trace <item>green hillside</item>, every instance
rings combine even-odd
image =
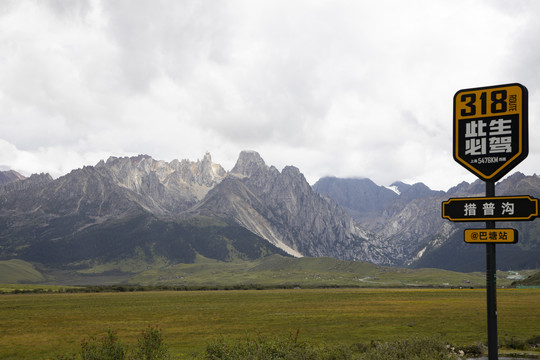
[[[20,242],[2,249],[0,237],[0,252],[4,258],[17,257],[54,268],[79,268],[86,267],[90,271],[94,264],[108,265],[111,270],[136,273],[158,262],[173,263],[193,263],[198,255],[225,262],[240,260],[252,260],[272,254],[285,254],[285,252],[244,228],[235,224],[200,216],[185,220],[160,219],[150,214],[143,213],[103,222],[67,235],[61,233],[58,238],[47,235],[41,240],[28,243]],[[20,234],[12,234],[9,238],[29,238]],[[69,226],[74,227],[74,223],[70,221]],[[118,263],[122,266],[114,268]],[[20,246],[24,250],[17,250]]]
[[[540,287],[540,272],[536,272],[525,279],[523,280],[518,281],[513,285],[520,286],[531,286]]]
[[[226,262],[207,258],[197,253],[193,263],[166,264],[167,262],[156,263],[143,269],[135,260],[95,265],[89,268],[53,269],[19,260],[0,261],[0,283],[9,284],[80,285],[122,285],[165,286],[224,288],[297,287],[451,287],[485,287],[485,274],[480,272],[464,273],[432,268],[409,269],[374,265],[366,262],[344,261],[326,257],[314,258],[293,258],[275,254],[255,260],[238,260]],[[519,271],[522,276],[531,276],[518,285],[534,286],[538,284],[539,274],[533,275],[535,270]],[[497,285],[503,287],[511,286],[513,280],[509,272],[497,272]]]
[[[410,269],[379,266],[364,262],[342,261],[336,259],[323,257],[319,258],[293,258],[273,255],[259,260],[229,263],[220,262],[206,259],[199,257],[194,264],[179,264],[158,269],[151,269],[130,278],[127,282],[132,284],[149,285],[204,286],[240,287],[246,286],[323,287],[406,287],[425,286],[448,287],[484,287],[486,282],[484,273],[462,273],[438,269]],[[506,279],[507,274],[501,271],[498,275],[498,286],[508,286],[513,281]]]
[[[38,283],[46,281],[46,278],[31,264],[22,260],[12,259],[13,260],[0,261],[0,283],[8,283],[12,284],[19,283]]]

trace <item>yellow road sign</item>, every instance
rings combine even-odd
[[[460,90],[454,95],[454,147],[453,156],[458,163],[485,181],[497,181],[528,156],[528,91],[522,84],[510,84]]]
[[[513,229],[466,229],[464,232],[464,241],[467,243],[517,243],[518,239],[518,234],[517,230]]]

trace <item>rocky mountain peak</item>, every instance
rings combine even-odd
[[[218,164],[213,163],[209,151],[204,156],[202,160],[197,162],[197,166],[200,184],[207,186],[212,186],[221,181],[226,175],[226,171]]]
[[[527,194],[536,197],[540,196],[540,185],[538,182],[538,177],[535,175],[531,176],[527,176],[520,172],[516,172],[497,184],[496,187],[496,195],[516,195]]]
[[[288,181],[295,183],[302,188],[307,188],[311,189],[311,187],[305,178],[303,174],[297,167],[288,165],[283,168],[281,172],[281,177],[285,179],[289,179]],[[274,172],[276,175],[280,173],[275,167],[271,166],[270,168],[270,172]]]
[[[363,178],[343,179],[332,177],[325,177],[316,182],[313,187],[315,190],[323,195],[333,199],[353,214],[353,216],[366,216],[370,213],[381,210],[396,199],[399,195],[395,191],[385,187],[376,185],[372,180]],[[401,183],[400,190],[411,186]]]
[[[303,175],[297,167],[293,166],[287,166],[283,168],[282,173],[284,175],[290,176],[293,177],[303,176]]]
[[[153,158],[147,155],[139,155],[135,157],[110,157],[106,162],[100,161],[95,168],[100,168],[105,171],[121,185],[132,190],[139,191],[144,179],[153,179],[152,182],[163,184],[177,184],[184,183],[188,186],[197,186],[209,188],[220,182],[226,175],[226,171],[218,164],[212,162],[211,155],[207,152],[202,159],[195,162],[187,160],[178,161],[176,158],[170,162],[154,160]]]
[[[433,196],[440,195],[445,192],[432,190],[429,187],[422,183],[415,183],[406,191],[401,194],[402,197],[413,199],[429,197]]]
[[[6,171],[0,171],[0,186],[11,182],[25,179],[25,177],[19,173],[13,170],[10,170]]]
[[[411,185],[400,181],[396,181],[390,185],[390,187],[395,188],[400,194],[407,191],[411,186]]]
[[[293,166],[285,166],[280,173],[274,166],[267,166],[258,153],[251,151],[243,151],[233,169],[223,181],[214,187],[202,201],[189,211],[194,214],[231,220],[254,233],[264,238],[277,247],[294,256],[336,256],[340,258],[386,262],[385,256],[370,248],[371,235],[355,225],[351,217],[334,202],[320,195],[313,190],[299,169]]]
[[[454,195],[466,192],[468,188],[470,185],[468,182],[464,181],[462,181],[462,182],[455,186],[450,188],[447,192],[448,195]]]
[[[25,190],[34,187],[38,187],[46,184],[54,180],[48,173],[42,173],[40,174],[33,174],[27,178],[23,178],[19,180],[14,180],[3,185],[4,186],[0,185],[0,193],[7,193],[13,191]]]
[[[404,183],[400,181],[398,181],[391,184],[390,187],[396,189],[400,195],[401,199],[414,200],[412,199],[422,198],[439,195],[443,193],[442,191],[438,191],[432,190],[427,186],[423,183],[419,182],[412,185]]]
[[[19,258],[38,262],[46,260],[56,264],[74,264],[80,261],[104,261],[124,259],[127,254],[138,254],[141,247],[150,260],[156,254],[173,261],[194,259],[196,253],[211,257],[230,253],[231,246],[243,254],[268,254],[273,252],[262,239],[294,256],[330,256],[343,259],[369,261],[380,264],[425,266],[465,264],[456,236],[462,239],[461,228],[441,218],[441,202],[446,200],[453,191],[461,196],[483,195],[485,183],[479,180],[471,184],[463,182],[446,193],[432,190],[422,183],[411,185],[400,182],[391,185],[400,191],[395,192],[368,179],[322,178],[311,188],[298,168],[286,165],[280,173],[274,166],[268,166],[256,151],[242,151],[232,171],[228,173],[219,165],[213,163],[209,152],[196,161],[183,160],[157,161],[146,155],[131,157],[112,157],[93,166],[86,166],[54,180],[47,174],[36,174],[26,179],[13,181],[0,186],[0,224],[9,226],[0,226],[0,258]],[[540,178],[517,173],[497,183],[497,195],[524,194],[540,197]],[[540,250],[534,235],[540,233],[538,225],[533,228],[520,227],[520,242],[527,245],[526,251],[514,246],[529,264],[536,264]],[[458,255],[450,257],[448,251]]]
[[[447,196],[467,196],[478,195],[482,196],[485,192],[485,182],[479,179],[471,183],[463,181],[459,184],[451,188],[447,192]]]
[[[268,169],[268,167],[265,163],[261,156],[255,151],[247,150],[243,150],[240,154],[238,159],[235,165],[231,171],[231,173],[243,176],[244,177],[250,177],[255,174],[261,172],[259,171]]]

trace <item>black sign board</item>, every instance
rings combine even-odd
[[[497,181],[528,156],[528,91],[522,84],[512,84],[459,90],[454,97],[454,128],[453,132],[454,144],[453,158],[461,165],[485,181]]]
[[[538,215],[538,199],[527,196],[504,196],[502,197],[457,198],[452,198],[442,203],[442,217],[451,221],[523,221],[534,220]]]

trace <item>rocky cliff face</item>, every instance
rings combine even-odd
[[[149,212],[160,215],[175,213],[187,209],[203,198],[207,192],[225,177],[226,172],[220,165],[212,163],[210,154],[207,153],[202,160],[196,162],[174,160],[169,163],[162,161],[157,161],[148,156],[142,155],[130,158],[109,158],[106,163],[102,161],[96,165],[95,170],[100,176],[121,188],[128,190],[133,200]]]
[[[231,171],[227,172],[219,165],[213,163],[209,154],[194,162],[186,160],[157,161],[146,155],[120,158],[112,157],[93,166],[87,166],[54,180],[47,173],[21,179],[10,173],[8,182],[0,186],[0,259],[20,258],[38,262],[47,260],[57,265],[100,263],[129,257],[151,261],[194,261],[197,255],[223,260],[250,258],[273,253],[287,253],[294,256],[328,256],[346,260],[361,260],[384,265],[450,267],[454,265],[465,266],[458,259],[469,259],[471,251],[455,244],[464,228],[441,218],[441,203],[450,197],[483,196],[484,182],[462,183],[446,192],[433,191],[423,184],[394,183],[390,188],[378,186],[368,179],[322,179],[311,187],[298,169],[290,165],[280,170],[266,164],[257,152],[243,151]],[[512,248],[513,255],[503,256],[522,259],[523,267],[540,257],[540,222],[504,224],[518,228],[521,242]],[[516,173],[497,185],[497,195],[513,195],[528,194],[540,198],[540,177]],[[482,270],[476,265],[469,270]]]
[[[334,200],[351,214],[356,220],[360,219],[371,218],[378,215],[378,213],[399,197],[398,193],[386,187],[376,185],[374,182],[368,179],[342,179],[331,177],[326,177],[319,180],[313,185],[313,189],[317,192]]]
[[[246,229],[255,236],[254,243],[260,238],[294,256],[332,256],[337,258],[366,260],[378,263],[387,263],[391,261],[373,245],[370,233],[360,228],[346,212],[334,202],[314,192],[298,169],[289,165],[281,171],[267,165],[257,152],[247,151],[241,153],[235,167],[228,173],[220,166],[212,162],[209,153],[196,163],[187,160],[167,162],[155,160],[148,156],[118,158],[112,157],[93,166],[83,167],[55,180],[46,175],[36,175],[24,180],[11,183],[0,188],[0,226],[1,257],[24,257],[38,262],[41,253],[61,264],[62,256],[56,254],[66,247],[72,247],[64,259],[71,263],[82,260],[85,252],[95,254],[94,248],[102,248],[109,253],[120,254],[109,242],[114,242],[127,253],[133,253],[133,249],[142,246],[147,255],[164,247],[163,240],[156,240],[154,234],[162,234],[159,239],[170,238],[172,228],[183,234],[188,234],[186,227],[200,234],[186,243],[181,239],[183,251],[193,255],[175,258],[192,259],[196,247],[208,255],[211,248],[221,248],[222,241],[215,242],[215,222]],[[174,225],[190,223],[197,218],[211,219],[205,231],[195,231],[192,225]],[[276,250],[269,248],[250,253],[268,253]],[[211,237],[215,243],[209,248],[205,245]],[[154,245],[142,245],[143,237]],[[109,255],[103,254],[102,258],[110,259]]]
[[[323,178],[314,184],[313,188],[343,206],[359,225],[378,235],[374,240],[374,245],[382,250],[387,257],[391,259],[390,263],[394,265],[406,265],[416,257],[428,243],[436,238],[446,239],[452,229],[450,225],[444,222],[440,215],[440,202],[434,199],[438,196],[442,198],[444,193],[433,191],[421,183],[410,185],[400,182],[393,183],[389,188],[377,185],[368,179],[349,179]]]
[[[148,156],[141,156],[129,158],[109,158],[107,162],[101,161],[95,166],[87,166],[54,180],[48,174],[34,175],[27,179],[12,182],[0,187],[0,235],[1,253],[4,257],[21,255],[24,249],[35,244],[63,239],[73,236],[90,227],[127,218],[150,214],[154,216],[171,216],[189,208],[203,198],[210,189],[223,179],[225,172],[220,166],[211,162],[210,154],[206,154],[203,160],[195,162],[185,160],[168,163],[154,160]]]
[[[0,185],[0,194],[6,194],[13,191],[27,190],[44,185],[53,180],[49,174],[34,174],[27,178],[22,177],[14,180],[12,177],[12,180],[7,182],[3,185]]]
[[[113,216],[138,208],[159,215],[173,214],[189,208],[202,199],[208,191],[225,177],[226,172],[220,165],[212,163],[210,155],[206,154],[202,160],[195,162],[175,160],[169,163],[155,160],[148,156],[118,158],[112,157],[105,162],[101,161],[96,165],[74,170],[66,175],[54,180],[47,174],[33,175],[28,179],[12,182],[0,188],[0,194],[4,194],[0,200],[0,204],[5,208],[16,208],[20,211],[35,211],[39,209],[48,214],[82,214],[90,216]]]
[[[291,254],[297,256],[330,256],[342,259],[371,261],[379,263],[386,263],[390,260],[374,246],[371,238],[375,236],[360,228],[346,212],[334,202],[324,198],[313,190],[297,168],[290,166],[285,167],[281,172],[274,167],[266,165],[263,159],[256,152],[242,152],[235,166],[224,180],[208,193],[206,198],[192,210],[197,213],[224,218],[231,218],[241,225]]]
[[[400,182],[392,184],[399,194],[392,195],[390,189],[370,186],[368,191],[358,191],[366,188],[366,180],[350,179],[348,184],[342,179],[327,178],[315,183],[314,188],[342,204],[361,226],[378,235],[374,244],[392,259],[394,265],[409,266],[441,267],[454,270],[478,271],[486,267],[480,261],[486,257],[478,253],[479,247],[475,245],[464,245],[462,233],[466,225],[454,223],[441,218],[441,203],[452,197],[480,197],[485,195],[485,183],[479,180],[471,184],[464,182],[452,188],[447,192],[433,191],[423,184],[408,185]],[[500,266],[534,266],[534,258],[540,256],[540,222],[507,223],[503,225],[518,229],[520,240],[519,245],[510,245],[502,248],[500,257],[505,260]],[[536,197],[540,196],[540,179],[537,175],[527,176],[517,173],[497,184],[496,189],[497,196],[526,194]],[[374,198],[383,198],[387,195],[391,200],[376,202]],[[351,186],[355,187],[356,191],[347,190]],[[324,187],[319,185],[323,181]]]

